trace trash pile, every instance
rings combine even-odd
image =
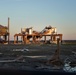
[[[76,55],[73,51],[74,55],[69,57],[70,58],[66,58],[65,62],[64,60],[64,65],[63,70],[67,72],[76,72]]]

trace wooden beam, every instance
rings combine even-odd
[[[16,44],[16,36],[14,36],[14,44]]]
[[[17,37],[17,44],[18,42],[18,35]]]
[[[46,36],[44,36],[45,44],[46,42]]]
[[[56,36],[53,36],[53,41],[56,41]]]

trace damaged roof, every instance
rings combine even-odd
[[[0,28],[4,28],[8,29],[8,27],[1,25],[0,24]]]

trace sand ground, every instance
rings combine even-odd
[[[57,49],[57,45],[53,44],[55,45],[47,44],[33,44],[29,45],[17,44],[13,45],[15,44],[3,45],[1,43],[0,48],[0,68],[5,68],[20,69],[35,70],[50,70],[48,71],[53,70],[63,70],[64,65],[57,67],[56,65],[48,64],[47,65],[47,61],[51,59],[54,54],[56,49]],[[65,63],[67,59],[67,62],[71,61],[76,61],[76,45],[60,45],[60,58],[63,63]]]

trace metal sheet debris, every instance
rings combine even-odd
[[[75,67],[71,67],[70,65],[70,61],[69,63],[65,63],[64,67],[63,68],[64,71],[69,72],[76,72],[76,65]]]
[[[29,49],[24,48],[22,49],[13,49],[13,51],[29,51]]]

